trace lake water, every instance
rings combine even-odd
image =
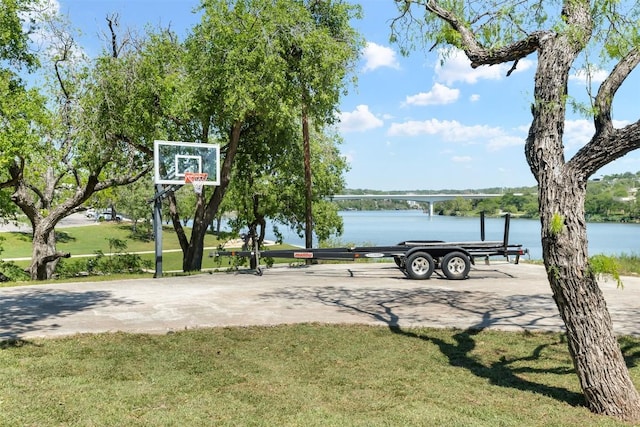
[[[480,241],[480,217],[430,216],[418,210],[401,210],[397,211],[340,211],[344,224],[344,234],[337,239],[341,244],[370,245],[391,245],[406,240]],[[609,255],[640,255],[640,224],[600,223],[588,223],[587,228],[590,255],[601,253]],[[530,250],[530,259],[542,259],[542,252],[540,238],[540,220],[511,218],[509,242],[513,244],[519,244]],[[504,229],[504,218],[485,218],[485,241],[502,241]],[[284,241],[288,243],[303,246],[305,241],[292,232],[286,232]],[[273,236],[267,233],[267,239],[273,239]]]

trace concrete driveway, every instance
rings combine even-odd
[[[563,330],[542,266],[536,265],[495,262],[490,265],[476,265],[466,281],[451,281],[434,276],[426,281],[408,280],[392,263],[336,264],[266,269],[262,277],[248,272],[204,274],[184,277],[26,286],[0,289],[0,339],[47,337],[113,331],[159,333],[204,327],[286,324],[308,322],[470,328],[490,328],[506,330]],[[618,289],[612,280],[601,283],[615,325],[618,334],[640,335],[640,277],[626,277],[623,289]]]

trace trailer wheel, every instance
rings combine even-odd
[[[442,271],[447,278],[451,280],[461,280],[466,278],[470,270],[471,264],[468,256],[461,252],[451,252],[444,256],[442,260]]]
[[[434,270],[434,262],[432,257],[428,253],[422,252],[415,252],[405,259],[405,267],[407,275],[412,279],[420,280],[427,279],[431,276]]]

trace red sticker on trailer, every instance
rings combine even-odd
[[[294,258],[310,259],[314,257],[313,254],[313,252],[294,252]]]

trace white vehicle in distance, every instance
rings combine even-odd
[[[111,209],[106,209],[99,212],[92,208],[89,208],[86,213],[86,217],[89,218],[95,219],[98,221],[111,221],[114,217]],[[115,222],[119,222],[124,218],[119,214],[115,214]]]

